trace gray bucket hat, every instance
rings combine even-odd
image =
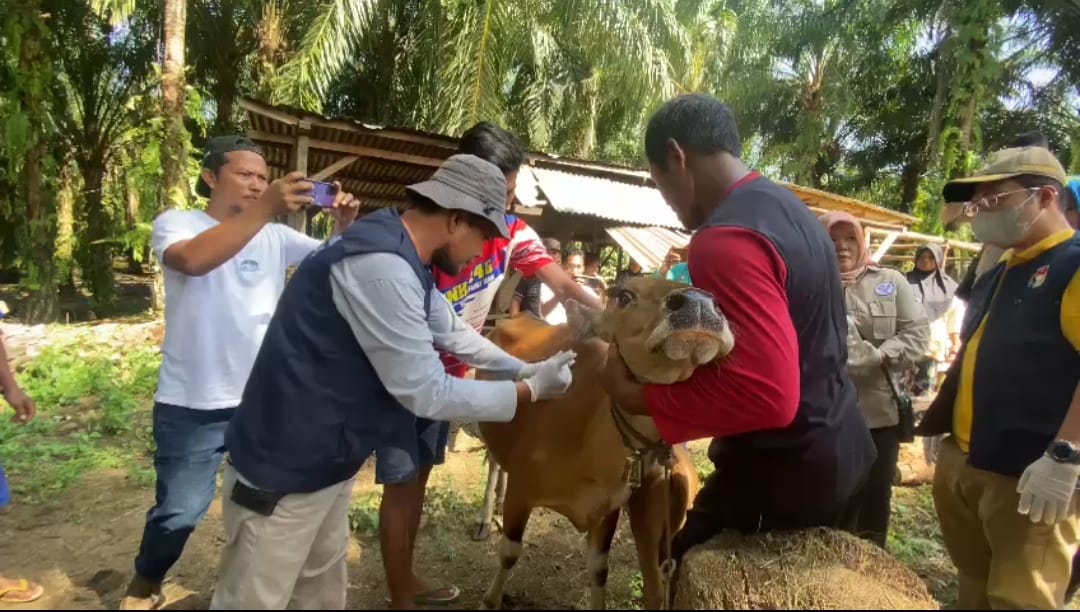
[[[507,239],[511,237],[506,222],[505,207],[507,187],[505,176],[494,164],[470,154],[456,154],[446,160],[429,180],[407,186],[406,190],[428,199],[440,207],[452,210],[462,210],[483,217],[494,225],[502,237]]]

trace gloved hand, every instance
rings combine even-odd
[[[1028,515],[1033,523],[1055,524],[1065,519],[1069,513],[1072,499],[1080,474],[1080,465],[1062,464],[1044,455],[1029,466],[1020,478],[1017,490],[1020,495],[1018,510],[1020,514]]]
[[[576,354],[572,351],[563,351],[548,359],[534,364],[529,364],[522,370],[521,377],[530,390],[532,402],[556,398],[566,392],[572,382],[571,368],[576,360]]]
[[[560,351],[548,359],[525,364],[518,373],[516,378],[519,380],[524,380],[532,377],[536,375],[544,364],[550,361],[560,359],[564,359],[567,354],[571,355],[571,359],[576,358],[576,354],[571,351]]]

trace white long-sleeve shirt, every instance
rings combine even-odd
[[[415,416],[437,420],[464,420],[502,422],[511,421],[516,413],[517,393],[513,380],[483,381],[461,379],[447,374],[435,348],[444,350],[470,366],[510,378],[517,375],[525,364],[496,346],[460,319],[442,294],[432,289],[430,317],[424,317],[424,289],[409,264],[395,253],[373,253],[343,259],[331,266],[331,283],[334,305],[345,319],[387,391]]]

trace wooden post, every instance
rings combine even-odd
[[[308,172],[308,154],[309,144],[310,122],[304,121],[300,121],[295,144],[293,165],[295,170],[304,173],[306,176]],[[306,211],[299,211],[289,214],[287,222],[289,226],[298,231],[306,234],[307,219],[307,215]]]

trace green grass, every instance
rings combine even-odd
[[[433,540],[437,543],[444,541],[449,544],[454,540],[450,536],[450,531],[461,532],[476,512],[482,501],[477,491],[463,492],[449,480],[445,482],[431,482],[427,488],[424,507],[424,512]],[[374,537],[378,536],[379,520],[379,507],[382,493],[380,489],[367,492],[354,498],[350,507],[349,522],[351,530],[359,537]]]
[[[892,507],[893,511],[888,541],[889,552],[904,564],[910,567],[925,580],[933,596],[946,607],[955,607],[957,594],[955,571],[944,547],[939,523],[934,508],[930,484],[913,488],[894,488]]]
[[[34,421],[24,426],[12,423],[6,418],[0,419],[0,461],[9,475],[13,490],[22,503],[34,503],[77,482],[89,470],[126,468],[140,484],[153,483],[153,474],[147,465],[153,446],[150,424],[150,411],[160,360],[159,352],[153,347],[139,347],[119,353],[110,348],[73,345],[49,347],[18,375],[21,387],[36,401],[38,415]]]

